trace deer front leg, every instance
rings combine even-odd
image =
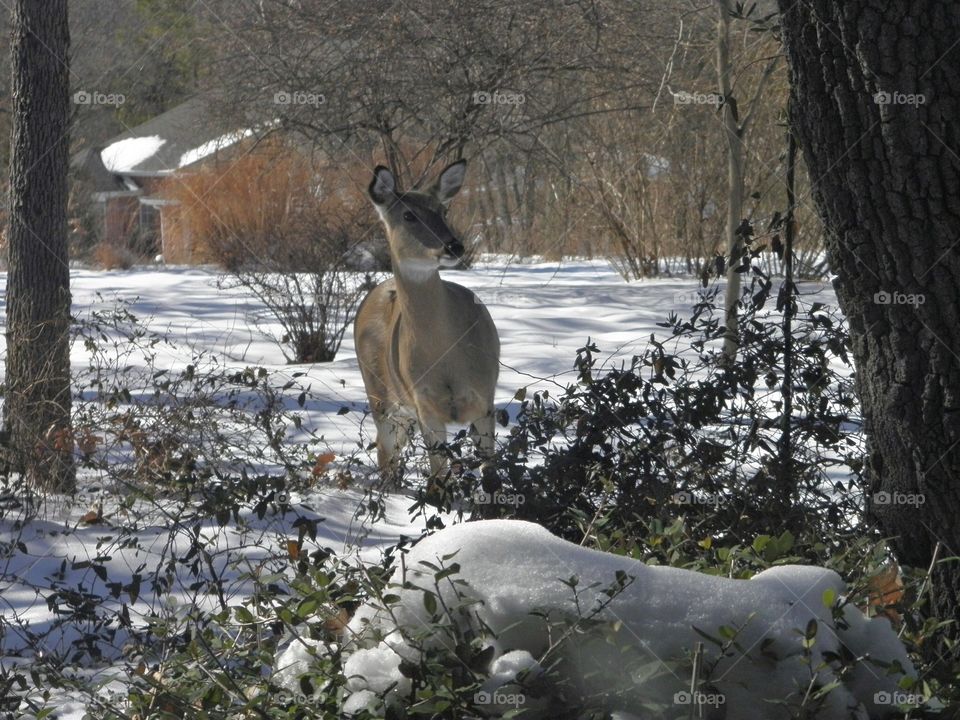
[[[490,461],[493,457],[495,453],[495,421],[494,412],[492,409],[486,415],[474,421],[472,425],[472,438],[477,447],[478,454],[485,463]]]
[[[474,421],[471,427],[471,436],[476,446],[478,455],[481,460],[480,471],[481,485],[484,491],[488,493],[495,492],[500,489],[500,483],[497,477],[494,459],[495,453],[495,417],[493,409],[485,415]]]
[[[443,421],[430,417],[425,418],[421,417],[420,426],[428,454],[431,471],[427,489],[428,495],[442,495],[444,481],[446,477],[448,464],[446,454],[442,447],[446,440],[446,427]]]
[[[442,421],[432,418],[421,418],[420,423],[422,432],[429,458],[432,479],[441,479],[446,470],[447,458],[441,447],[446,440],[446,426]]]
[[[408,441],[410,434],[410,421],[397,419],[385,414],[374,418],[377,429],[377,447],[378,465],[383,482],[389,487],[398,488],[401,483],[401,451]]]

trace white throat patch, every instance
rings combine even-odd
[[[396,260],[394,270],[395,273],[400,275],[404,278],[414,282],[422,282],[428,279],[433,275],[438,273],[439,266],[436,260],[418,259]]]

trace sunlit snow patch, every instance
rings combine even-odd
[[[111,144],[101,151],[101,158],[104,165],[109,171],[116,173],[130,172],[137,166],[157,153],[167,141],[159,136],[144,136],[124,139]]]

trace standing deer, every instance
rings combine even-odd
[[[360,305],[355,322],[355,342],[360,368],[377,430],[378,465],[383,479],[398,486],[400,450],[409,439],[414,423],[418,423],[428,449],[433,484],[443,480],[446,461],[439,447],[445,440],[447,423],[468,424],[480,455],[488,460],[494,453],[494,395],[499,369],[499,336],[488,310],[471,290],[440,278],[439,269],[457,266],[465,249],[445,220],[446,207],[462,187],[466,162],[461,160],[444,169],[428,192],[399,192],[391,170],[378,165],[368,191],[386,231],[395,276],[374,288]]]

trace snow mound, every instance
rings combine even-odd
[[[128,172],[157,153],[167,141],[159,136],[144,136],[124,139],[111,144],[101,151],[101,160],[109,172],[118,173]]]
[[[276,658],[276,678],[279,685],[290,693],[298,693],[301,689],[298,682],[300,676],[309,672],[311,667],[314,654],[326,655],[332,652],[332,646],[309,638],[299,638],[295,641],[290,643]]]
[[[816,687],[838,682],[815,714],[821,720],[887,717],[897,708],[880,702],[898,692],[897,682],[904,674],[915,676],[914,668],[886,619],[867,619],[856,607],[828,608],[824,598],[840,598],[846,587],[837,573],[819,567],[781,566],[762,572],[750,580],[733,580],[670,567],[648,566],[628,558],[586,549],[555,537],[535,523],[500,520],[455,525],[424,539],[410,550],[392,579],[394,598],[387,610],[372,602],[360,608],[349,625],[344,651],[350,698],[345,712],[356,711],[375,699],[375,694],[390,691],[386,703],[400,702],[410,683],[399,671],[400,659],[418,651],[398,639],[398,628],[422,647],[441,647],[451,636],[426,629],[449,622],[478,633],[486,626],[492,632],[494,652],[482,692],[493,716],[522,703],[528,717],[542,717],[538,698],[523,694],[531,679],[541,686],[548,681],[541,666],[558,668],[585,695],[603,695],[620,717],[648,716],[644,708],[670,716],[687,716],[692,702],[716,706],[703,708],[733,720],[789,718],[807,692],[813,676]],[[690,695],[691,659],[698,642],[704,645],[700,690]],[[591,618],[571,640],[548,652],[552,642],[581,617]],[[847,650],[860,660],[854,672],[840,678],[838,657]],[[458,572],[437,578],[438,570],[457,563]],[[805,649],[805,631],[815,624],[817,634]],[[764,700],[787,701],[784,706]]]
[[[384,642],[373,648],[355,650],[344,664],[343,670],[347,681],[347,689],[352,693],[344,705],[344,713],[354,714],[373,703],[373,707],[380,707],[379,698],[384,696],[388,705],[401,701],[402,697],[409,694],[411,689],[411,681],[400,672],[401,655],[392,647]]]

